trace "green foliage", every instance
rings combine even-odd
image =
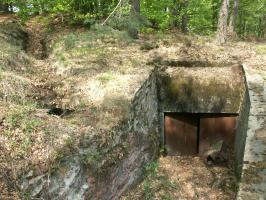
[[[174,18],[170,9],[171,8],[174,6],[174,1],[172,0],[159,1],[153,0],[143,0],[141,5],[142,10],[141,10],[146,17],[151,21],[153,27],[164,29],[168,28],[171,24],[171,22]]]
[[[131,10],[131,6],[126,0],[122,5],[117,11],[115,15],[113,16],[108,20],[107,25],[113,28],[118,30],[122,30],[127,31],[128,35],[132,38],[134,39],[138,39],[138,33],[140,29],[149,25],[149,22],[143,17],[139,15],[133,14]]]
[[[39,123],[36,119],[32,119],[29,115],[29,113],[37,106],[34,104],[26,104],[26,105],[19,107],[17,107],[10,109],[10,111],[7,116],[5,122],[9,128],[9,129],[13,129],[12,130],[18,127],[21,127],[22,130],[27,132],[30,133],[34,131],[35,129],[39,124]]]
[[[152,190],[153,190],[152,179],[156,178],[158,172],[158,168],[159,166],[157,162],[152,162],[147,165],[146,165],[145,169],[145,173],[146,179],[144,181],[143,186],[143,190],[145,199],[151,199],[153,195]]]
[[[152,185],[150,181],[146,180],[145,180],[143,184],[143,188],[144,194],[145,199],[151,199],[152,197]]]
[[[170,28],[175,27],[180,29],[182,25],[182,16],[187,15],[189,19],[188,26],[189,31],[202,34],[209,34],[216,30],[217,22],[220,1],[216,0],[204,0],[200,1],[194,0],[189,0],[188,7],[184,6],[184,0],[168,0],[164,1],[148,0],[142,0],[142,12],[151,22],[155,28],[166,29]]]
[[[214,31],[216,31],[218,10],[219,6],[217,1],[204,0],[200,1],[195,0],[191,0],[189,4],[188,10],[188,14],[190,17],[188,26],[190,31],[195,33],[207,35],[211,34]]]
[[[148,19],[152,23],[148,24],[132,14],[132,10],[128,0],[122,0],[121,4],[118,8],[113,16],[108,20],[108,25],[119,30],[126,30],[134,38],[136,39],[137,31],[147,25],[153,28],[162,30],[176,28],[181,30],[185,26],[188,31],[194,33],[206,35],[210,35],[216,31],[221,0],[166,0],[162,1],[154,0],[141,0],[141,15]],[[83,25],[90,27],[96,23],[105,19],[115,8],[119,1],[117,0],[92,0],[88,1],[80,0],[27,0],[23,1],[19,0],[4,0],[3,3],[12,3],[17,9],[17,14],[24,20],[28,19],[30,16],[52,14],[56,17],[61,16],[65,23]],[[237,34],[243,38],[250,36],[261,37],[265,37],[266,21],[265,17],[266,9],[266,0],[243,0],[239,2],[239,10],[237,20]],[[232,12],[233,0],[230,0],[230,15]],[[189,20],[186,23],[184,20],[185,18]]]
[[[83,163],[88,166],[94,168],[96,168],[98,164],[101,159],[101,157],[100,153],[95,150],[91,150],[87,152],[83,157]]]
[[[157,173],[159,165],[158,162],[152,162],[148,164],[145,168],[146,176],[151,177],[155,177]]]
[[[147,200],[156,198],[155,197],[155,193],[159,191],[163,191],[164,192],[160,192],[159,197],[160,195],[160,199],[171,199],[171,192],[179,190],[181,188],[178,188],[176,182],[170,180],[169,176],[162,175],[160,171],[158,162],[150,162],[145,168],[145,179],[143,183],[143,188],[142,188],[144,195],[144,199],[148,199]]]
[[[109,33],[114,31],[115,30],[111,27],[109,26],[105,26],[98,24],[94,24],[96,25],[92,26],[91,30],[98,33],[100,35],[105,35]]]
[[[266,23],[266,14],[265,16],[266,10],[266,0],[241,0],[239,3],[239,12],[237,20],[237,29],[238,35],[239,35],[244,38],[248,36],[265,37]]]

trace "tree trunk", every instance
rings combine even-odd
[[[188,31],[188,17],[187,12],[188,4],[188,0],[185,0],[183,3],[183,9],[182,7],[183,11],[181,25],[181,29],[183,33],[187,33]]]
[[[240,0],[234,0],[234,4],[232,12],[230,19],[229,27],[229,31],[234,34],[236,31],[236,21],[238,13],[239,1]]]
[[[130,3],[132,7],[132,12],[135,14],[139,15],[140,13],[140,0],[130,0]]]
[[[226,43],[227,39],[228,29],[228,23],[227,23],[229,15],[229,0],[222,0],[222,5],[220,11],[218,22],[217,39],[218,43],[222,44]]]
[[[266,14],[264,14],[263,21],[264,22],[263,25],[262,31],[263,30],[262,34],[262,38],[266,37],[265,36],[266,30]]]
[[[178,16],[180,12],[180,8],[179,1],[177,0],[173,0],[172,17],[173,15],[172,27],[176,28],[179,27],[179,16]]]

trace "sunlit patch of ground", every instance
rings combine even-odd
[[[232,169],[230,169],[224,166],[217,166],[207,167],[199,157],[182,157],[174,156],[172,157],[161,157],[157,163],[150,164],[146,169],[146,177],[142,183],[135,189],[129,192],[129,194],[122,198],[123,200],[152,199],[169,199],[177,200],[175,199],[190,200],[194,199],[205,200],[231,200],[235,198],[236,190],[236,180]]]

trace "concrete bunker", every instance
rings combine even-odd
[[[177,61],[170,64],[158,67],[153,71],[147,80],[137,92],[133,101],[133,105],[131,115],[131,127],[133,131],[142,134],[145,141],[149,143],[151,151],[155,154],[159,154],[159,149],[165,148],[168,155],[198,155],[202,157],[206,156],[213,146],[220,146],[222,159],[233,161],[237,176],[240,177],[244,152],[249,112],[249,99],[243,67],[237,64],[213,64],[197,62],[183,62]]]
[[[245,121],[247,121],[248,115],[248,97],[244,72],[241,65],[234,65],[226,64],[223,66],[193,66],[186,67],[182,66],[166,67],[158,71],[157,79],[158,83],[159,114],[161,139],[167,155],[192,155],[199,156],[210,161],[219,163],[232,161],[235,166],[237,174],[240,174],[241,170],[246,133]]]
[[[156,68],[137,92],[134,98],[131,112],[130,125],[132,132],[137,133],[141,138],[141,143],[150,156],[145,158],[154,160],[159,156],[164,148],[166,155],[166,159],[173,160],[175,155],[182,155],[176,159],[183,163],[192,161],[194,165],[204,166],[204,164],[194,160],[202,160],[206,161],[206,169],[207,171],[209,161],[217,167],[224,167],[226,171],[235,176],[232,185],[234,185],[237,177],[239,182],[242,169],[250,106],[248,90],[246,83],[244,71],[242,65],[222,64],[215,64],[192,62],[183,62],[175,61]],[[176,166],[178,163],[173,163],[178,169],[182,168],[183,166]],[[173,134],[168,137],[167,132]],[[237,191],[230,191],[235,194]],[[201,171],[197,174],[202,174]]]

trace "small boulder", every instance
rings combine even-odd
[[[223,140],[220,140],[214,144],[210,146],[209,150],[204,154],[204,162],[209,166],[213,165],[214,164],[220,164],[224,163],[228,161],[228,155],[226,151],[226,145]]]

